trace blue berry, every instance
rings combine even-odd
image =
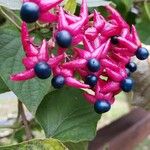
[[[59,46],[63,48],[67,48],[71,46],[72,40],[72,36],[68,31],[64,30],[63,30],[59,32],[58,32],[56,36],[56,41]]]
[[[131,62],[127,64],[126,67],[127,68],[131,71],[129,72],[133,72],[132,73],[136,71],[137,70],[137,66],[136,63],[132,62]]]
[[[98,78],[94,75],[88,75],[85,80],[85,83],[91,86],[92,87],[94,87],[96,85]]]
[[[127,78],[122,81],[121,82],[121,87],[124,92],[130,92],[133,88],[134,82],[132,78],[129,77]]]
[[[36,76],[42,79],[46,79],[50,77],[51,73],[51,69],[49,65],[45,62],[40,62],[36,64],[34,68],[34,73],[35,71]]]
[[[96,113],[101,114],[109,111],[111,107],[111,104],[108,102],[104,100],[99,100],[94,104],[94,108],[95,112],[98,112]]]
[[[100,63],[97,59],[93,58],[89,60],[88,61],[87,66],[89,70],[89,71],[94,72],[95,72],[99,71],[100,67]]]
[[[21,8],[20,15],[23,21],[25,21],[27,23],[32,23],[37,21],[39,17],[40,13],[39,6],[36,4],[32,2],[25,2],[22,6]]]
[[[119,43],[117,36],[113,36],[112,38],[111,36],[111,43],[115,45]]]
[[[140,60],[144,60],[148,58],[149,54],[148,50],[145,48],[141,47],[137,49],[139,50],[136,51],[136,57]]]
[[[65,78],[63,76],[59,75],[54,77],[53,78],[51,82],[52,86],[57,89],[59,89],[63,87],[65,83]]]

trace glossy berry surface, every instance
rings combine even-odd
[[[131,71],[129,72],[133,72],[132,73],[136,71],[137,70],[137,66],[136,63],[132,62],[131,62],[127,64],[126,67],[127,68]]]
[[[37,21],[39,17],[40,13],[39,6],[36,4],[32,2],[25,2],[22,6],[21,8],[20,15],[23,21],[25,21],[27,23],[32,23]]]
[[[113,36],[112,38],[111,36],[111,43],[115,45],[119,43],[117,36]]]
[[[97,59],[93,58],[89,60],[88,61],[87,66],[89,70],[89,71],[94,72],[95,72],[99,71],[100,67],[100,63]]]
[[[72,37],[70,33],[68,31],[64,30],[63,30],[59,32],[58,32],[56,36],[56,41],[59,46],[63,48],[67,48],[71,46],[72,41]]]
[[[144,60],[148,58],[149,54],[148,50],[145,48],[141,47],[137,49],[139,50],[136,51],[136,57],[140,60]]]
[[[101,114],[109,111],[111,107],[111,104],[108,102],[104,100],[99,100],[94,104],[94,108],[95,112],[98,112],[96,113]]]
[[[91,87],[95,86],[98,80],[98,78],[94,75],[88,75],[85,80],[85,83],[91,86]]]
[[[57,89],[59,89],[63,87],[65,83],[65,78],[63,76],[59,75],[54,77],[53,78],[51,82],[52,86]]]
[[[51,69],[47,63],[45,62],[40,62],[36,64],[34,68],[34,73],[35,71],[36,76],[42,79],[46,79],[50,77],[51,73]]]
[[[125,79],[121,82],[121,87],[124,92],[130,92],[133,88],[134,82],[132,78],[129,77]]]

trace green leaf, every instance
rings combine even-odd
[[[68,146],[69,150],[88,150],[88,142],[83,142],[75,143],[67,142],[69,143],[64,143],[66,146],[67,148]]]
[[[17,16],[18,11],[16,11],[16,13],[13,11],[4,7],[0,7],[0,12],[3,16],[6,20],[7,18],[7,21],[3,26],[4,27],[5,25],[6,27],[8,23],[6,23],[9,22],[9,26],[12,26],[13,23],[14,26],[15,27],[19,30],[21,30],[21,26],[20,28],[22,21],[18,15]]]
[[[122,2],[125,4],[126,8],[129,8],[127,9],[131,8],[132,4],[133,4],[133,0],[122,0]]]
[[[142,42],[149,45],[150,43],[150,33],[149,35],[150,31],[149,24],[150,26],[150,20],[149,16],[148,16],[146,11],[144,7],[141,7],[141,12],[142,12],[139,19],[137,21],[137,25],[136,23],[137,30],[141,39]],[[150,5],[148,2],[147,6],[147,10],[148,8],[150,11]]]
[[[0,0],[0,6],[3,6],[13,10],[20,10],[21,6],[22,5],[21,0]]]
[[[62,141],[66,142],[70,141],[74,142],[87,141],[91,140],[95,137],[97,122],[100,118],[100,115],[96,114],[94,111],[93,106],[87,103],[82,95],[82,91],[80,90],[69,88],[63,88],[65,89],[57,90],[52,92],[47,95],[46,96],[38,108],[36,115],[36,117],[39,122],[43,128],[47,137],[53,137]]]
[[[65,5],[64,7],[66,11],[67,11],[73,14],[75,13],[76,7],[77,5],[76,0],[68,0]]]
[[[9,88],[9,89],[13,91],[17,96],[26,106],[33,114],[36,112],[37,108],[41,102],[42,100],[49,90],[50,86],[50,81],[49,79],[45,80],[41,80],[36,78],[22,82],[15,82],[10,80],[10,75],[14,73],[19,72],[24,70],[22,63],[22,58],[24,55],[24,54],[20,40],[20,34],[17,32],[13,30],[5,29],[0,29],[0,74],[6,84]]]
[[[150,21],[148,20],[144,20],[146,21],[143,21],[139,23],[136,25],[138,33],[139,33],[140,38],[142,42],[146,44],[150,44],[150,34],[149,34],[150,32],[150,28],[148,26],[150,25]],[[143,17],[142,20],[144,19]]]
[[[12,21],[19,26],[21,26],[22,22],[21,18],[20,17],[20,11],[16,10],[17,11],[11,10],[1,6],[0,8],[0,12],[6,19],[10,21],[11,20]]]
[[[112,1],[98,0],[87,0],[87,3],[88,7],[96,7],[109,5],[111,2]],[[81,4],[82,2],[82,0],[77,0],[77,3]]]
[[[2,14],[0,11],[0,26],[4,25],[6,23],[6,19]]]
[[[0,147],[0,150],[67,150],[69,149],[65,147],[60,141],[53,139],[35,139],[37,140],[32,140],[25,142],[15,145],[8,146],[4,147]]]
[[[0,94],[3,93],[10,91],[9,90],[9,89],[4,82],[0,76]]]
[[[123,5],[127,8],[125,9],[130,9],[133,3],[133,0],[119,0],[121,1],[115,0],[110,0],[113,2],[117,5],[117,8],[119,5],[119,8],[122,4]]]

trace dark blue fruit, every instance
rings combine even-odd
[[[36,64],[34,68],[34,69],[36,76],[42,79],[46,79],[50,77],[51,73],[51,69],[49,65],[45,62],[40,62]]]
[[[59,89],[63,87],[65,83],[65,78],[63,76],[59,75],[54,77],[53,78],[51,82],[52,86],[57,89]]]
[[[139,50],[136,51],[136,57],[140,60],[144,60],[148,58],[149,54],[148,50],[145,48],[141,47],[137,49]]]
[[[129,92],[133,89],[134,83],[133,79],[129,77],[127,78],[122,81],[121,82],[121,87],[124,92]]]
[[[40,13],[39,6],[36,4],[32,2],[27,2],[23,3],[23,4],[21,8],[20,15],[23,21],[25,21],[27,23],[31,23],[36,22],[39,18]]]
[[[67,48],[71,46],[72,40],[72,36],[68,31],[64,30],[63,30],[59,32],[58,32],[56,36],[56,41],[59,46],[63,48]]]
[[[94,108],[95,112],[98,112],[96,113],[101,114],[109,111],[111,107],[111,104],[108,102],[104,100],[99,100],[94,104]]]
[[[137,70],[137,66],[136,63],[132,62],[131,62],[127,64],[126,67],[127,68],[131,71],[129,72],[133,72],[132,73],[136,71]]]
[[[99,71],[100,67],[100,63],[97,59],[93,58],[89,60],[88,61],[87,66],[89,70],[89,71],[94,72],[95,72]]]
[[[85,83],[91,86],[92,87],[96,85],[98,78],[94,75],[88,75],[85,79]]]
[[[113,36],[112,38],[111,36],[111,43],[115,45],[119,43],[118,38],[117,36]]]

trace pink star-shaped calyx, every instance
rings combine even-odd
[[[69,23],[69,24],[74,23],[81,20],[81,19],[85,18],[86,22],[85,20],[85,23],[88,23],[88,18],[91,16],[88,16],[88,9],[87,4],[87,0],[82,0],[81,9],[80,7],[80,12],[79,16],[77,16],[70,14],[65,14],[67,19]]]
[[[106,80],[99,79],[99,80],[94,90],[95,92],[95,94],[93,95],[86,92],[85,94],[84,92],[84,95],[86,99],[89,103],[95,104],[95,102],[101,100],[105,100],[109,102],[110,104],[114,103],[114,95],[120,92],[121,88],[120,90],[120,84],[117,82],[115,82],[110,80],[104,81]]]
[[[23,21],[21,28],[21,39],[24,51],[25,51],[26,56],[32,56],[30,57],[35,56],[39,53],[38,52],[39,47],[33,44],[33,42],[34,38],[31,38],[29,35],[28,29],[27,28],[27,24],[24,22]]]
[[[109,49],[110,44],[110,40],[107,41],[107,43],[103,43],[100,47],[95,50],[94,49],[91,44],[85,36],[83,40],[85,50],[78,48],[74,48],[74,52],[77,53],[77,58],[69,62],[63,64],[63,67],[70,68],[78,69],[81,68],[79,69],[84,68],[88,68],[86,67],[88,60],[89,60],[93,58],[96,58],[98,60],[105,57],[106,56]]]
[[[25,23],[23,23],[22,26],[22,40],[23,46],[26,56],[22,59],[22,63],[23,63],[26,69],[26,70],[20,73],[19,73],[12,75],[11,76],[11,80],[15,80],[18,81],[30,79],[35,77],[36,75],[34,69],[35,65],[40,62],[44,62],[48,64],[50,68],[56,67],[64,58],[64,56],[63,54],[56,57],[50,57],[48,51],[46,39],[45,41],[44,39],[41,45],[42,46],[37,46],[37,47],[32,44],[30,39],[28,33],[27,27]]]
[[[88,18],[87,7],[86,1],[83,0],[83,2],[81,8],[80,15],[80,19],[75,21],[71,23],[67,20],[65,13],[62,7],[59,8],[59,13],[58,26],[58,30],[56,32],[56,36],[58,32],[61,31],[65,30],[69,32],[71,34],[72,38],[72,45],[75,45],[81,42],[83,38],[84,25]]]
[[[23,0],[24,4],[26,2],[32,2],[38,5],[40,10],[40,12],[39,21],[47,23],[50,23],[57,20],[58,19],[57,15],[50,13],[50,9],[54,8],[64,0]]]
[[[85,32],[84,35],[85,33],[86,38],[88,38],[90,40],[94,40],[98,35],[97,29],[93,27],[89,27]]]
[[[129,25],[127,24],[121,16],[114,8],[109,5],[108,6],[107,4],[106,9],[110,15],[109,17],[108,17],[111,22],[113,20],[117,25],[118,26],[121,28],[126,28],[130,29]]]
[[[94,26],[101,35],[109,38],[110,37],[116,35],[120,33],[120,29],[115,23],[114,24],[112,20],[111,22],[106,21],[104,17],[99,14],[95,9],[94,12],[94,21],[93,19],[94,23]]]
[[[83,70],[84,70],[89,74],[90,72],[87,67],[87,64],[89,60],[94,58],[98,60],[99,61],[101,66],[99,72],[98,70],[98,74],[99,76],[101,72],[102,74],[105,69],[105,71],[104,73],[113,80],[118,82],[119,81],[123,80],[126,76],[127,75],[123,67],[119,67],[116,62],[111,59],[108,55],[110,48],[110,40],[109,40],[105,43],[104,43],[99,47],[96,49],[94,49],[89,41],[84,37],[84,47],[86,50],[81,49],[77,48],[74,48],[74,50],[77,54],[77,58],[69,62],[64,63],[62,66],[66,68],[72,69],[79,70],[79,72],[83,74],[84,71],[80,71]]]
[[[34,69],[35,65],[40,62],[45,62],[50,66],[48,67],[52,68],[56,67],[64,58],[64,55],[60,55],[56,57],[49,57],[47,48],[47,44],[45,40],[43,40],[42,44],[37,55],[38,56],[24,57],[22,60],[23,63],[26,69],[26,70],[20,73],[19,73],[12,75],[11,76],[11,80],[19,81],[24,80],[26,80],[36,77],[36,75]]]
[[[134,56],[138,48],[142,46],[141,41],[140,41],[136,30],[134,26],[132,26],[131,29],[131,33],[128,31],[130,30],[124,29],[121,35],[117,37],[118,43],[117,45],[113,45],[112,43],[111,47],[112,51],[113,51],[112,56],[113,59],[117,61],[122,62],[122,64],[126,65],[130,60],[132,56]],[[127,57],[124,57],[125,56]]]
[[[57,66],[53,68],[53,73],[54,77],[59,75],[64,77],[65,81],[65,84],[71,87],[78,88],[90,88],[89,85],[87,85],[81,82],[76,79],[75,79],[74,75],[74,71],[73,70],[64,68],[60,66]]]

